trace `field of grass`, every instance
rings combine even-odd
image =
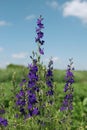
[[[6,130],[39,130],[38,125],[33,121],[34,124],[30,127],[31,126],[27,125],[25,128],[24,124],[22,127],[22,123],[24,122],[18,120],[18,121],[20,125],[17,127],[13,126],[14,122],[16,123],[16,120],[14,116],[13,115],[14,112],[12,107],[11,107],[13,103],[12,102],[13,100],[12,95],[13,97],[13,92],[15,91],[13,87],[12,80],[14,73],[15,73],[15,86],[16,91],[18,91],[20,87],[20,83],[22,78],[25,77],[26,73],[28,73],[28,69],[22,66],[15,66],[11,65],[4,69],[0,69],[0,104],[2,104],[5,106],[6,112],[5,117],[9,120],[9,124]],[[87,71],[76,71],[74,72],[75,78],[75,83],[73,84],[74,90],[74,98],[73,107],[74,105],[73,114],[73,119],[72,130],[86,130],[87,128]],[[55,119],[53,120],[52,120],[51,124],[52,125],[48,124],[50,126],[45,129],[48,130],[59,130],[59,125],[58,123],[59,119],[62,115],[59,111],[59,109],[61,105],[64,95],[63,89],[64,87],[65,82],[64,79],[65,75],[65,71],[63,70],[54,70],[54,75],[55,91],[55,103],[51,110],[53,114]],[[31,119],[27,122],[28,125],[30,121],[31,123]],[[42,130],[45,130],[44,126]],[[61,128],[60,126],[60,130],[62,130]]]

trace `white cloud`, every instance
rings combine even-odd
[[[72,16],[79,18],[83,23],[87,23],[87,1],[85,0],[70,0],[72,1],[66,2],[63,6],[63,14],[65,17]]]
[[[54,10],[58,9],[59,5],[58,7],[58,2],[54,0],[52,1],[47,1],[46,4],[53,9],[56,9]]]
[[[2,46],[1,48],[0,46],[0,52],[4,51],[3,50]]]
[[[23,59],[27,57],[28,53],[22,52],[23,53],[13,54],[12,56],[13,58],[18,59]]]
[[[25,20],[32,20],[36,18],[36,16],[32,14],[33,15],[30,15],[26,16]]]
[[[12,24],[8,22],[3,20],[0,20],[0,26],[8,26]]]

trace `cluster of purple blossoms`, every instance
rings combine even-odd
[[[36,94],[38,91],[39,93],[39,89],[37,85],[38,78],[37,71],[38,73],[37,60],[35,59],[33,59],[33,63],[28,66],[29,70],[28,76],[26,77],[28,77],[28,81],[24,79],[22,80],[21,84],[21,88],[20,92],[16,95],[16,105],[19,106],[20,111],[23,116],[24,114],[25,119],[27,117],[30,117],[34,115],[38,115],[39,113],[39,111],[37,107],[36,106],[37,101]],[[24,88],[22,87],[25,83],[26,85],[26,89],[22,89]],[[26,112],[26,105],[27,107],[28,112]]]
[[[29,67],[29,72],[28,76],[29,80],[28,83],[28,87],[35,89],[37,88],[38,91],[38,88],[36,86],[36,82],[38,81],[38,77],[37,72],[38,72],[37,61],[36,59],[33,59],[33,64],[30,64]]]
[[[44,44],[44,40],[42,40],[42,39],[44,35],[44,32],[43,34],[42,30],[44,27],[43,23],[42,25],[42,21],[43,19],[41,15],[38,20],[37,18],[37,26],[36,30],[37,36],[35,39],[35,40],[38,44],[38,47],[39,53],[43,55],[44,54],[44,50],[40,47]]]
[[[37,102],[38,103],[36,95],[37,92],[39,92],[39,87],[37,86],[38,76],[37,71],[38,73],[37,60],[35,59],[33,59],[33,63],[30,65],[29,66],[30,71],[29,69],[28,79],[29,77],[28,86],[28,92],[27,90],[28,102],[27,100],[28,104],[29,116],[38,115],[39,113],[39,111],[37,107],[36,106]]]
[[[1,117],[0,118],[0,126],[5,126],[5,128],[8,124],[7,120]],[[4,114],[5,112],[5,110],[4,109],[0,109],[0,115]]]
[[[7,120],[1,117],[0,118],[0,126],[5,126],[5,128],[8,124]]]
[[[16,105],[19,106],[19,107],[21,114],[25,115],[26,113],[25,112],[25,108],[24,110],[26,102],[25,101],[25,92],[22,88],[20,91],[16,96]]]
[[[53,62],[54,61],[50,60],[46,74],[46,84],[49,88],[49,89],[46,94],[48,96],[52,96],[54,92],[53,89],[53,68],[52,64],[53,66]]]
[[[28,76],[28,80],[27,80],[24,78],[21,83],[20,86],[21,84],[21,89],[19,93],[16,96],[16,104],[19,108],[22,115],[29,117],[33,116],[34,115],[38,115],[40,113],[38,109],[37,104],[38,103],[36,95],[37,95],[37,92],[39,92],[39,88],[37,84],[38,78],[38,74],[37,74],[38,72],[37,59],[34,59],[35,53],[33,53],[33,58],[31,55],[30,57],[32,60],[32,64],[31,64],[28,66],[29,70]],[[37,36],[36,41],[38,43],[38,47],[39,53],[43,55],[44,53],[43,49],[41,47],[44,43],[44,41],[42,39],[44,34],[43,34],[42,30],[44,27],[44,25],[42,23],[43,18],[40,16],[38,20],[37,18],[37,25],[38,27],[36,29]],[[23,89],[24,84],[26,86],[25,88],[27,89]],[[26,105],[27,106],[28,114],[26,111]]]
[[[73,89],[72,85],[74,82],[74,76],[72,70],[74,70],[74,68],[72,68],[72,63],[73,65],[72,59],[70,59],[70,66],[69,64],[67,69],[65,78],[66,82],[64,89],[64,92],[67,93],[65,97],[64,98],[62,105],[62,108],[61,106],[60,111],[71,110],[69,111],[73,110],[73,103],[72,105],[73,101]]]

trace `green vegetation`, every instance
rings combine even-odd
[[[15,118],[14,115],[15,113],[13,109],[13,105],[14,105],[12,96],[14,96],[13,94],[14,90],[15,92],[19,90],[21,79],[27,75],[25,74],[29,72],[28,71],[26,67],[22,66],[9,65],[6,69],[0,69],[0,104],[2,104],[5,106],[6,112],[5,117],[9,120],[9,124],[7,128],[4,128],[4,130],[6,129],[7,130],[37,130],[39,129],[37,124],[32,118],[28,120],[27,121],[27,126],[25,126],[23,121]],[[86,130],[87,128],[87,71],[76,71],[74,72],[75,78],[75,82],[73,86],[74,88],[74,100],[73,107],[74,105],[73,116],[73,121],[72,130]],[[65,74],[65,70],[54,70],[54,76],[55,90],[55,103],[53,107],[52,106],[51,110],[54,115],[54,118],[50,124],[48,122],[48,126],[46,130],[54,130],[58,130],[59,129],[58,122],[60,118],[61,116],[62,118],[62,113],[59,112],[59,110],[62,100],[64,96],[64,94],[63,90],[65,82],[64,80]],[[14,74],[15,80],[15,91],[14,89],[12,81],[13,76]],[[18,126],[16,126],[15,127],[16,121]],[[56,128],[54,129],[54,127],[56,124]],[[33,124],[32,124],[29,122],[33,122]],[[30,127],[29,123],[30,124],[32,125]],[[60,126],[60,130],[62,130],[61,128]],[[43,130],[45,130],[44,127]],[[37,117],[36,118],[37,120]]]

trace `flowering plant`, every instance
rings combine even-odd
[[[28,65],[29,73],[27,74],[27,78],[24,78],[21,83],[20,85],[21,89],[20,89],[19,93],[16,94],[16,105],[18,108],[20,112],[20,116],[24,116],[23,117],[25,120],[32,117],[38,116],[37,119],[40,125],[44,123],[45,123],[47,116],[48,111],[44,109],[46,109],[47,105],[48,104],[52,105],[53,101],[53,99],[52,97],[54,93],[53,77],[53,63],[52,59],[50,59],[48,67],[48,69],[46,69],[46,67],[42,65],[40,59],[41,55],[44,55],[44,50],[43,52],[42,45],[44,44],[44,40],[42,40],[44,33],[43,34],[42,30],[44,27],[43,23],[42,25],[42,21],[43,19],[41,15],[38,20],[37,18],[37,25],[36,30],[37,38],[36,36],[35,41],[37,44],[38,48],[38,52],[33,52],[32,56],[30,56],[32,63]]]
[[[13,82],[14,90],[12,91],[13,93],[13,102],[16,102],[12,104],[10,103],[12,102],[8,103],[12,106],[9,106],[9,111],[11,110],[13,113],[12,117],[14,121],[12,122],[12,126],[14,126],[14,129],[24,129],[26,125],[26,129],[48,130],[52,129],[53,130],[63,129],[63,127],[59,125],[65,122],[66,122],[66,130],[69,126],[70,129],[72,127],[68,125],[71,124],[71,118],[73,107],[73,89],[72,85],[74,82],[74,76],[72,70],[73,70],[72,65],[73,64],[72,59],[70,59],[70,63],[68,66],[66,73],[65,79],[66,83],[64,89],[65,96],[62,104],[60,108],[56,107],[56,100],[58,105],[58,93],[56,94],[56,87],[54,81],[54,77],[53,60],[52,58],[49,60],[48,67],[47,67],[41,63],[41,56],[44,55],[44,49],[41,47],[43,46],[45,42],[43,39],[44,34],[42,31],[43,28],[44,30],[44,24],[42,23],[43,19],[41,15],[37,20],[36,35],[35,41],[37,45],[38,49],[37,53],[33,51],[31,57],[30,55],[31,61],[31,63],[27,66],[28,72],[25,77],[24,76],[20,84],[20,89],[17,90],[19,91],[15,91],[17,86],[16,87],[15,81],[16,83],[14,76],[13,77]],[[1,113],[2,115],[4,112],[4,110],[0,108],[0,123],[0,127],[8,125],[8,121],[5,119],[1,117]],[[64,117],[60,120],[58,115],[60,112],[65,112],[64,115]],[[57,110],[57,112],[56,113],[55,108],[57,108]],[[10,120],[10,118],[8,115],[8,120]],[[6,128],[8,129],[9,126]],[[58,111],[59,109],[60,111],[58,112]]]

